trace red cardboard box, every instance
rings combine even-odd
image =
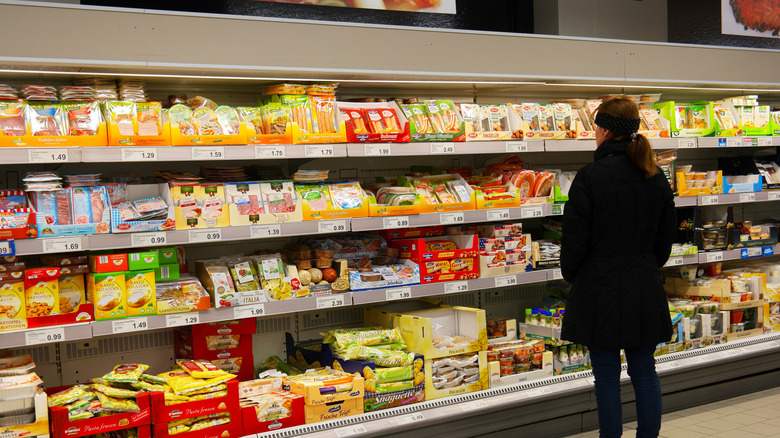
[[[151,406],[153,423],[166,423],[170,421],[198,416],[230,411],[231,412],[236,411],[239,418],[238,380],[234,379],[227,382],[227,396],[218,398],[194,401],[167,406],[165,404],[164,394],[161,392],[153,392],[149,393]],[[231,424],[233,424],[233,417],[231,414]],[[240,420],[236,420],[239,425],[240,428]],[[166,437],[167,435],[167,424],[166,426]]]
[[[153,425],[153,431],[155,438],[166,438],[170,437],[183,438],[240,438],[242,435],[241,412],[237,410],[230,412],[230,423],[214,427],[188,432],[179,433],[174,435],[168,435],[168,423],[157,423]]]
[[[74,312],[62,314],[33,317],[27,317],[28,328],[33,328],[53,326],[58,326],[77,323],[90,322],[94,320],[94,308],[93,303],[83,303]]]
[[[441,225],[435,226],[414,228],[398,229],[382,230],[377,233],[387,240],[417,238],[435,236],[441,236],[445,234],[445,228]]]
[[[256,322],[254,318],[244,319],[202,324],[198,324],[191,326],[192,334],[197,337],[206,336],[210,336],[238,334],[242,335],[247,334],[256,334]]]
[[[440,282],[462,280],[479,278],[479,260],[476,258],[459,258],[450,260],[440,260],[428,262],[420,262],[420,275],[421,283],[425,283]],[[432,266],[439,264],[449,263],[449,268],[445,270],[429,269]]]
[[[125,413],[119,413],[102,417],[95,417],[81,420],[69,421],[68,416],[68,408],[61,406],[49,407],[49,415],[51,434],[52,438],[73,438],[87,436],[135,427],[139,427],[139,438],[143,438],[141,426],[146,426],[145,432],[148,438],[148,425],[151,424],[150,393],[138,393],[137,402],[141,412]],[[46,389],[48,394],[52,394],[68,388],[66,386]],[[159,397],[163,397],[161,392]]]
[[[288,417],[271,421],[260,422],[257,417],[255,407],[253,406],[243,406],[241,409],[243,431],[244,435],[264,433],[284,428],[297,426],[305,424],[304,400],[302,396],[294,399],[291,406],[291,415]]]
[[[233,370],[225,370],[237,375],[239,381],[250,380],[254,378],[254,361],[252,347],[252,335],[212,335],[215,336],[240,336],[238,346],[234,348],[224,348],[213,350],[208,349],[205,336],[195,336],[191,333],[185,330],[176,330],[174,333],[174,350],[176,358],[207,360],[221,368],[226,369],[221,365],[229,362],[229,365],[238,365],[239,369],[237,372]]]
[[[444,236],[396,240],[389,242],[390,246],[400,250],[400,258],[410,259],[417,262],[423,262],[441,260],[449,260],[457,258],[466,258],[477,257],[479,253],[478,240],[477,235],[455,235],[451,236]],[[426,243],[440,240],[453,241],[459,248],[454,250],[430,251],[426,248]]]
[[[117,254],[89,255],[89,263],[91,272],[96,273],[107,273],[124,271],[128,271],[128,255],[125,253],[121,253]]]

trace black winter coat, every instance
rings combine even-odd
[[[601,144],[594,154],[594,162],[582,168],[573,181],[564,212],[561,258],[562,276],[573,285],[566,306],[561,335],[563,339],[590,347],[614,349],[656,345],[671,340],[672,327],[659,269],[668,259],[676,232],[674,198],[670,185],[661,172],[647,179],[625,154],[627,143],[607,139]]]

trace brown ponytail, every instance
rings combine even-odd
[[[626,134],[610,131],[612,139],[619,141],[628,141],[629,143],[626,150],[626,154],[629,158],[644,174],[646,178],[650,178],[658,172],[650,142],[645,136],[637,133],[633,138],[630,134]],[[632,100],[624,96],[620,96],[604,101],[596,111],[618,117],[639,119],[639,112],[637,106]]]

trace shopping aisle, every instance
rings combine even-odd
[[[779,387],[673,412],[664,415],[660,437],[672,438],[722,437],[727,438],[777,437],[780,433],[780,387]],[[624,437],[635,437],[636,421],[624,424]],[[591,431],[567,437],[568,438],[593,438],[598,437],[598,431]]]

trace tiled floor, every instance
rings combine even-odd
[[[780,435],[780,387],[759,392],[665,414],[662,421],[660,437],[671,438],[723,437],[728,438],[776,437]],[[624,424],[624,437],[635,437],[636,421]],[[598,431],[592,431],[566,437],[568,438],[598,438]]]

